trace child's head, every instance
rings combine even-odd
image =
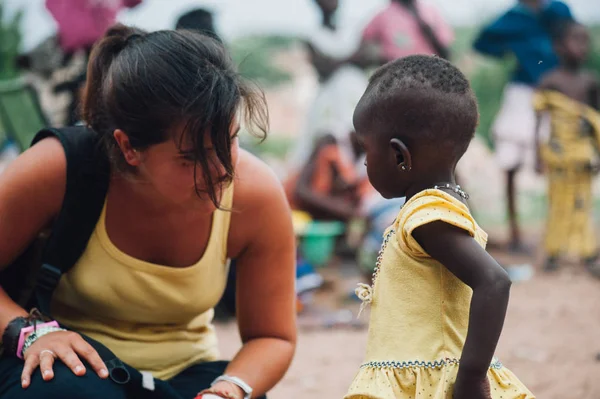
[[[554,31],[553,36],[554,45],[558,56],[563,64],[580,65],[587,59],[590,49],[590,36],[588,31],[585,26],[573,20],[567,20],[558,25]]]
[[[316,2],[318,6],[324,15],[330,15],[334,14],[337,10],[339,6],[339,0],[316,0]]]
[[[402,197],[412,188],[429,188],[431,184],[446,182],[452,178],[455,166],[466,150],[473,137],[478,121],[478,109],[476,99],[465,76],[454,66],[446,60],[433,56],[415,55],[393,61],[379,68],[370,79],[370,83],[354,112],[354,123],[357,134],[365,149],[367,160],[367,171],[372,184],[385,198]]]
[[[215,38],[218,38],[214,24],[213,13],[208,10],[199,8],[187,12],[179,17],[176,23],[176,29],[179,30],[183,29],[188,30],[195,30],[211,36]]]

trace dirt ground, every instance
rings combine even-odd
[[[565,264],[559,273],[548,275],[538,270],[531,280],[514,284],[507,319],[497,353],[503,364],[509,368],[541,399],[600,399],[600,359],[596,359],[600,351],[600,281],[592,279],[578,264]],[[290,399],[307,397],[322,398],[342,398],[355,373],[362,362],[366,340],[366,328],[337,328],[315,327],[310,315],[300,317],[298,349],[291,368],[284,379],[271,393],[269,397],[275,399]],[[355,312],[356,304],[344,299],[345,294],[358,278],[336,268],[327,272],[328,280],[333,280],[334,286],[318,295],[313,306],[327,308],[336,303],[338,308],[347,308]],[[239,347],[239,337],[234,323],[218,325],[223,355],[231,356]],[[500,251],[490,250],[502,264],[518,263],[532,259],[511,257]]]

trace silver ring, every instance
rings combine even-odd
[[[53,351],[48,349],[45,349],[40,352],[39,357],[41,358],[44,353],[48,353],[54,358],[56,358],[56,354]]]

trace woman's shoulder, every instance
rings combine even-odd
[[[0,265],[9,263],[16,255],[13,251],[17,248],[24,248],[32,237],[44,228],[59,214],[62,204],[66,189],[67,162],[63,147],[57,139],[46,138],[27,150],[11,163],[0,175],[0,213],[3,217],[3,222],[0,226]]]
[[[1,184],[3,190],[10,190],[17,189],[14,194],[22,193],[30,196],[32,190],[35,192],[41,192],[46,199],[46,201],[55,202],[60,206],[66,185],[67,175],[67,159],[64,147],[58,139],[53,137],[48,137],[41,140],[21,154],[7,168],[3,173],[0,180],[5,184]]]
[[[256,202],[261,202],[268,199],[282,190],[282,185],[272,169],[263,161],[254,155],[244,150],[240,150],[238,164],[236,168],[234,203],[242,203],[246,205],[250,205]]]
[[[281,183],[271,168],[264,162],[248,152],[241,150],[235,176],[234,187],[233,209],[229,236],[230,246],[230,253],[237,254],[245,248],[260,241],[270,241],[273,246],[279,240],[287,240],[293,233],[291,218],[291,212]]]

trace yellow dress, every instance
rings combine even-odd
[[[545,248],[548,256],[557,256],[566,252],[586,259],[597,254],[597,245],[593,226],[592,163],[597,157],[597,148],[599,148],[600,124],[600,114],[589,106],[578,102],[556,91],[540,91],[534,97],[534,107],[538,112],[549,111],[551,119],[551,134],[549,140],[541,146],[541,157],[547,169],[549,185],[548,191],[549,205],[545,241]]]
[[[487,235],[475,222],[466,206],[447,193],[437,190],[426,190],[411,198],[402,208],[394,225],[387,230],[373,281],[373,286],[364,285],[356,291],[360,298],[371,306],[371,313],[366,358],[347,393],[345,399],[451,399],[459,362],[467,333],[472,290],[438,262],[428,256],[412,236],[412,232],[418,227],[436,221],[443,221],[468,231],[483,248],[486,244]],[[533,395],[515,376],[498,361],[494,361],[490,366],[488,377],[491,387],[492,399],[533,399]]]

